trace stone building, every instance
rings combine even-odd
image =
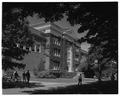
[[[76,37],[71,35],[71,34],[73,31],[68,29],[64,29],[57,25],[53,23],[45,23],[47,24],[42,24],[34,25],[30,26],[30,29],[32,33],[35,38],[35,45],[34,43],[33,47],[29,47],[23,46],[24,51],[25,50],[29,50],[31,52],[27,55],[31,55],[34,57],[28,58],[28,56],[26,62],[31,63],[32,61],[32,63],[30,66],[29,64],[26,66],[29,70],[29,68],[32,70],[40,64],[41,64],[39,60],[42,58],[43,58],[44,62],[43,70],[57,70],[69,72],[73,72],[76,71],[76,70],[79,65],[82,58],[82,55],[83,51],[81,51],[81,49],[80,45],[77,41]],[[38,61],[35,65],[35,63],[38,59]],[[32,60],[34,58],[37,60]],[[24,63],[26,63],[25,61]],[[31,68],[30,67],[31,66]]]

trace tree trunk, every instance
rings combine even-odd
[[[101,71],[99,71],[98,78],[99,83],[101,80]]]
[[[101,79],[102,72],[101,69],[100,62],[98,62],[98,80],[100,83]]]

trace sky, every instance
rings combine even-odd
[[[74,35],[78,38],[80,38],[86,35],[87,31],[83,33],[81,33],[81,34],[77,32],[77,31],[80,26],[80,25],[71,26],[69,22],[67,20],[67,16],[64,15],[64,18],[58,21],[54,22],[54,23],[63,28],[69,28],[74,31],[75,34]],[[34,17],[29,16],[28,18],[29,22],[31,25],[38,24],[45,23],[44,20],[44,18],[39,18],[36,13],[35,15],[32,16]],[[88,49],[90,46],[91,45],[86,42],[85,42],[81,44],[81,49],[86,50],[84,51],[88,51]]]

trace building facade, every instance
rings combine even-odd
[[[29,50],[31,54],[37,55],[37,57],[40,61],[41,58],[43,58],[44,64],[44,70],[57,70],[69,72],[75,72],[80,63],[81,57],[82,59],[81,53],[81,49],[80,45],[77,41],[76,37],[73,37],[71,34],[72,31],[68,29],[64,29],[53,23],[46,23],[48,24],[39,25],[41,24],[35,25],[30,26],[30,29],[35,39],[35,44],[31,47],[22,46],[24,50]],[[39,63],[38,64],[39,66]],[[35,68],[35,65],[34,66]]]

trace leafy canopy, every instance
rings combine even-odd
[[[49,21],[53,22],[61,19],[62,17],[63,19],[63,14],[65,14],[68,16],[67,20],[69,21],[71,25],[80,24],[81,24],[81,26],[78,30],[79,33],[83,33],[84,31],[88,30],[88,32],[86,36],[78,40],[79,42],[83,42],[86,41],[92,45],[91,49],[89,54],[97,54],[97,56],[101,56],[100,57],[96,59],[100,59],[103,60],[104,58],[108,58],[112,59],[116,61],[118,60],[118,28],[117,30],[118,24],[118,6],[117,2],[110,2],[104,3],[106,2],[97,3],[93,2],[89,3],[85,2],[72,2],[50,3],[35,3],[31,2],[33,3],[3,3],[3,39],[6,38],[8,38],[8,43],[9,41],[9,40],[12,40],[12,42],[22,42],[21,40],[23,40],[24,41],[26,37],[28,37],[33,38],[29,36],[28,36],[27,32],[22,30],[24,27],[19,24],[23,24],[24,26],[25,18],[30,15],[31,17],[34,13],[38,13],[40,18],[43,17],[44,17],[46,22]],[[19,37],[21,36],[21,32],[22,34],[26,33],[24,39],[22,38],[23,39],[20,38],[20,41],[13,38],[15,40],[10,39],[10,38],[14,36]],[[4,35],[6,32],[7,29],[7,34],[10,32],[8,31],[12,32],[12,34],[15,34],[10,37],[9,36],[11,35],[4,36]],[[6,26],[12,26],[13,23],[14,27],[15,30],[9,31],[12,29],[14,28],[10,27],[10,29]],[[101,53],[98,52],[96,53],[97,49],[98,46],[102,51]],[[11,9],[12,10],[15,9],[17,10],[11,13]],[[5,43],[6,42],[3,42],[3,47]],[[10,41],[10,43],[8,44],[12,45]],[[17,33],[15,32],[19,32],[19,34]],[[30,40],[32,39],[28,39],[28,41]],[[23,35],[22,36],[23,38],[24,36]],[[14,16],[13,14],[14,12]]]

